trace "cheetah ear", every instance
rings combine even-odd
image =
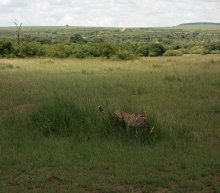
[[[104,112],[103,108],[100,106],[98,106],[98,108],[100,112]]]

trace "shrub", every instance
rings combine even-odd
[[[118,49],[118,48],[114,43],[106,42],[101,42],[103,43],[98,43],[97,45],[100,52],[102,56],[109,58],[114,55],[115,55]]]
[[[85,46],[86,50],[89,54],[90,56],[97,57],[101,56],[101,53],[97,45],[98,44],[91,43],[87,43]]]
[[[75,34],[72,36],[70,36],[70,42],[75,43],[86,43],[86,40],[79,34]]]
[[[149,54],[149,45],[147,44],[141,44],[143,45],[139,45],[136,51],[136,53],[140,56],[148,56]]]
[[[173,49],[176,50],[177,50],[181,49],[181,45],[177,44],[175,44],[174,46],[173,44]]]
[[[183,48],[179,50],[184,54],[189,54],[190,52],[190,50],[188,49]]]
[[[164,56],[182,56],[183,54],[184,53],[180,50],[167,50],[164,54]]]
[[[9,54],[8,53],[7,58],[16,58],[16,55],[13,53]]]
[[[209,51],[202,46],[195,46],[193,47],[188,51],[192,54],[199,54],[204,55],[209,53]]]
[[[204,46],[205,48],[206,49],[210,51],[215,50],[220,50],[220,42],[211,42],[213,43],[209,43]]]
[[[163,45],[156,43],[151,43],[149,44],[143,44],[138,46],[136,53],[140,56],[162,56],[165,51],[165,47],[164,49]]]
[[[73,54],[76,58],[84,58],[91,55],[89,53],[88,51],[84,45],[77,45],[74,47]]]
[[[162,56],[164,54],[165,50],[165,49],[162,44],[154,43],[153,43],[149,45],[149,56]]]
[[[220,50],[213,50],[209,52],[212,54],[220,54]]]
[[[39,42],[25,42],[23,43],[22,43],[20,47],[19,47],[17,51],[17,55],[21,57],[28,57],[41,56],[45,55],[45,52],[42,46]]]
[[[12,42],[7,40],[1,40],[0,43],[0,56],[4,57],[8,57],[7,56],[14,53],[14,48]]]
[[[43,48],[45,48],[46,56],[54,57],[63,58],[68,57],[72,54],[73,50],[73,47],[69,45],[61,44],[55,44],[53,45],[47,45]]]
[[[120,49],[122,50],[126,50],[130,52],[130,53],[134,53],[135,54],[138,47],[138,45],[133,43],[122,43],[124,44],[120,44]]]
[[[130,52],[126,50],[119,50],[116,54],[117,58],[121,60],[128,60],[135,59],[135,55]]]

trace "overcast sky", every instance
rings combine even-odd
[[[188,22],[220,22],[220,0],[0,0],[0,26],[8,26],[13,25],[12,21],[16,18],[18,22],[22,21],[24,25],[28,26],[39,25],[65,25],[67,24],[73,26],[113,26],[117,27],[121,26],[128,27],[144,27],[167,26],[171,26]]]

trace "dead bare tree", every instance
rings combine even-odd
[[[16,25],[17,41],[18,47],[20,44],[20,35],[22,23],[22,21],[19,26],[17,22],[15,19],[13,23]]]

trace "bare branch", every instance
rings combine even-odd
[[[22,23],[22,21],[19,26],[16,19],[12,22],[15,24],[16,28],[17,38],[17,42],[19,46],[20,44],[20,34]]]

